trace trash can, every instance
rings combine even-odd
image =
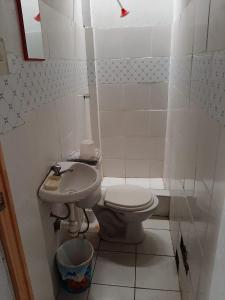
[[[92,267],[92,262],[94,251],[93,247],[89,241],[84,239],[74,239],[67,241],[60,246],[57,250],[56,254],[56,258],[57,266],[61,276],[62,282],[64,289],[71,293],[80,293],[84,291],[91,285]]]

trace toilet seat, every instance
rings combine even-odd
[[[142,211],[149,208],[150,207],[154,204],[154,197],[149,190],[142,187],[131,185],[119,185],[115,186],[109,187],[106,190],[105,198],[104,200],[104,204],[109,207],[112,208],[123,211],[129,211],[133,212],[138,211]]]

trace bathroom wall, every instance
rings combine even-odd
[[[136,0],[123,1],[124,6],[131,12],[124,18],[120,18],[120,9],[116,1],[109,1],[91,0],[91,6],[92,24],[94,32],[96,78],[97,86],[100,122],[100,132],[103,161],[103,170],[104,176],[119,177],[162,177],[164,161],[164,152],[167,112],[170,45],[170,36],[173,11],[172,0],[166,2],[161,0],[157,1],[150,0],[134,1]],[[95,80],[91,66],[94,66],[93,61],[89,62],[89,79]]]
[[[10,74],[5,76],[0,76],[0,136],[3,149],[21,235],[34,294],[36,300],[54,300],[57,292],[58,283],[54,266],[54,257],[57,244],[57,239],[53,229],[53,220],[49,218],[50,207],[38,199],[36,194],[38,187],[52,164],[63,158],[75,148],[79,146],[80,140],[84,138],[85,119],[84,110],[84,98],[80,95],[88,93],[85,39],[81,10],[81,0],[53,0],[46,0],[40,1],[40,9],[42,21],[44,46],[46,61],[42,62],[24,62],[21,49],[20,35],[15,4],[15,0],[0,0],[0,36],[4,38],[8,57]]]
[[[1,299],[5,299],[14,300],[15,298],[12,287],[12,284],[9,276],[9,272],[8,267],[6,261],[5,254],[0,240],[0,295]]]
[[[225,37],[224,33],[225,23],[225,0],[186,0],[180,1],[176,0],[175,4],[174,21],[172,32],[172,43],[167,127],[165,162],[165,178],[172,196],[170,213],[172,236],[174,248],[178,251],[180,262],[179,274],[183,299],[212,300],[219,300],[224,298],[224,263],[225,259],[224,246],[224,211],[225,189],[225,162],[224,158],[225,148],[225,120],[224,116],[225,92]],[[182,235],[187,252],[187,260],[190,269],[186,276],[182,259],[180,241]]]

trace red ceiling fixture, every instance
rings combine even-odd
[[[120,1],[121,0],[117,0],[118,3],[121,9],[121,16],[119,17],[124,17],[129,14],[129,11],[125,9]]]
[[[37,22],[40,22],[41,21],[41,17],[39,12],[34,18]]]

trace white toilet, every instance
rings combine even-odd
[[[133,185],[119,185],[115,186],[112,186],[102,190],[102,195],[100,201],[92,208],[98,220],[100,227],[100,235],[103,240],[114,242],[133,243],[140,243],[144,238],[144,232],[142,222],[152,216],[153,213],[157,207],[159,202],[157,197],[151,193],[149,189]]]

